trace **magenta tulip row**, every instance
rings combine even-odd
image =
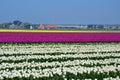
[[[72,32],[74,33],[70,32],[71,33],[62,32],[64,33],[58,32],[53,33],[55,32],[39,32],[41,33],[37,32],[0,32],[0,42],[115,42],[113,41],[118,42],[120,41],[120,33],[96,33],[92,32],[94,33],[89,32],[84,33],[76,32],[78,33]]]

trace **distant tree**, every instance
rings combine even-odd
[[[88,25],[88,29],[93,29],[93,25]]]
[[[26,22],[22,23],[25,25],[30,25],[32,23]]]
[[[22,22],[18,20],[15,20],[14,22],[13,20],[13,24],[19,26],[23,23]]]
[[[31,23],[27,22],[24,22],[23,25],[24,25],[24,29],[30,29]]]
[[[5,28],[1,23],[0,25],[0,29],[4,29]]]
[[[8,29],[9,27],[12,23],[3,23],[2,25],[1,23],[1,28],[3,28]]]

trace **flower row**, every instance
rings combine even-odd
[[[78,74],[84,75],[84,73],[87,73],[89,76],[92,75],[90,76],[97,75],[99,76],[102,75],[108,75],[112,74],[112,76],[114,76],[113,73],[117,75],[118,74],[120,73],[119,70],[120,72],[120,68],[115,66],[107,66],[97,67],[99,66],[91,67],[85,67],[79,66],[76,66],[72,67],[61,67],[53,68],[49,69],[49,68],[44,69],[40,69],[38,70],[33,68],[30,70],[31,69],[27,69],[15,70],[15,69],[11,71],[7,70],[9,69],[3,70],[1,70],[0,73],[0,79],[8,78],[20,77],[20,78],[24,77],[26,78],[32,76],[35,78],[44,77],[52,77],[56,74],[58,75],[62,75],[64,77],[69,73],[75,75],[80,75]],[[96,76],[94,76],[96,77],[98,76]]]
[[[58,44],[48,45],[44,43],[43,44],[39,44],[29,45],[25,44],[27,45],[21,44],[20,46],[18,43],[18,46],[11,45],[10,47],[10,45],[6,46],[2,45],[0,48],[0,53],[1,53],[0,55],[5,54],[27,54],[42,53],[48,53],[61,52],[65,53],[70,52],[107,52],[116,51],[120,51],[120,43],[116,44],[117,43],[113,44],[115,43],[105,44],[94,44],[96,45],[88,44],[83,45],[79,44],[80,45],[71,44],[73,45],[69,44]]]

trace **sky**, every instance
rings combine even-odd
[[[0,23],[7,22],[11,22],[14,20],[19,20],[23,22],[37,23],[50,24],[120,24],[120,0],[0,0]]]

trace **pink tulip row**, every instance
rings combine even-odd
[[[114,33],[107,32],[105,33],[95,32],[97,33],[93,32],[94,33],[88,32],[83,32],[85,33],[79,32],[68,32],[70,33],[66,32],[0,32],[0,42],[119,42],[120,40],[120,32]]]

